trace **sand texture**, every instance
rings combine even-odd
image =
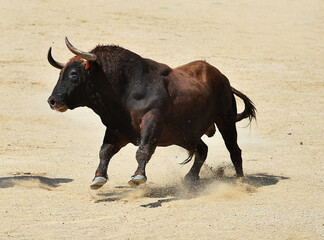
[[[249,0],[154,1],[150,0],[130,1],[89,1],[12,0],[1,2],[0,13],[0,239],[169,239],[308,239],[315,240],[324,239],[324,46],[324,2],[320,0],[309,1]],[[98,44],[116,44],[135,52],[142,56],[176,67],[194,60],[205,60],[215,66],[228,77],[233,87],[243,92],[253,100],[257,108],[257,121],[247,128],[247,120],[238,123],[239,144],[243,152],[243,164],[246,176],[240,180],[235,179],[232,164],[219,132],[211,139],[204,138],[209,147],[208,159],[201,172],[201,181],[191,188],[184,186],[182,181],[192,162],[184,166],[179,165],[187,156],[187,152],[177,147],[158,148],[147,166],[148,183],[135,189],[128,186],[127,181],[136,169],[135,146],[128,145],[112,159],[109,169],[109,182],[98,191],[90,190],[89,185],[99,162],[98,155],[105,129],[98,117],[89,109],[81,108],[63,113],[52,111],[46,102],[57,80],[59,71],[48,64],[46,54],[51,45],[54,59],[66,63],[73,55],[64,44],[65,35],[77,47],[83,50],[90,50]],[[238,100],[239,111],[244,107]]]

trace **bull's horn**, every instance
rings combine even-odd
[[[69,50],[76,55],[86,60],[91,61],[95,61],[96,59],[96,55],[92,53],[86,52],[81,51],[74,47],[69,41],[67,37],[65,37],[65,42]]]
[[[62,69],[64,66],[65,65],[54,60],[51,54],[51,49],[52,49],[50,46],[47,57],[48,58],[48,62],[54,67],[60,69]]]

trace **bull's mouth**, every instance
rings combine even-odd
[[[57,111],[60,112],[64,112],[68,110],[68,106],[66,104],[62,104],[58,105],[59,104],[53,104],[55,105],[51,106],[52,109]]]
[[[59,108],[54,109],[59,112],[65,112],[69,109],[67,105],[66,107],[65,103],[64,105],[57,107]]]
[[[61,105],[57,107],[54,107],[55,110],[59,112],[64,112],[68,110],[68,106],[64,104],[65,105]]]

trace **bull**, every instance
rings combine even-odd
[[[245,95],[231,86],[228,79],[218,69],[204,61],[195,61],[176,68],[171,68],[167,65],[149,59],[143,58],[137,54],[121,47],[113,45],[97,46],[89,52],[84,52],[76,48],[65,38],[66,47],[75,55],[65,64],[57,62],[52,56],[50,47],[48,54],[48,61],[52,66],[61,70],[57,83],[48,101],[51,108],[60,112],[79,107],[88,107],[98,114],[106,129],[105,135],[99,154],[100,161],[90,188],[97,189],[104,185],[108,179],[107,171],[110,160],[118,151],[129,143],[139,146],[136,152],[136,158],[138,166],[128,182],[130,186],[137,186],[147,181],[145,170],[146,166],[155,150],[159,146],[177,145],[189,151],[189,156],[183,163],[187,163],[194,157],[193,165],[185,177],[185,181],[190,182],[198,180],[200,170],[207,156],[208,148],[201,138],[205,134],[210,137],[214,135],[217,126],[228,150],[236,172],[236,176],[243,177],[241,150],[237,143],[236,122],[246,118],[251,122],[256,116],[256,109],[252,101]],[[242,99],[245,106],[243,112],[237,113],[236,101],[234,95]]]

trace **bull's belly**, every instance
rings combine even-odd
[[[165,147],[166,146],[176,145],[180,146],[185,147],[195,146],[199,140],[207,131],[213,122],[212,120],[208,123],[202,123],[198,124],[188,123],[184,123],[179,125],[177,124],[166,124],[162,127],[162,131],[160,135],[157,140],[156,145]],[[129,141],[136,146],[139,146],[141,137],[139,133],[130,138],[129,137]]]
[[[208,123],[194,124],[188,123],[184,123],[181,125],[173,125],[169,124],[163,129],[161,134],[157,142],[157,146],[164,146],[177,145],[185,147],[195,146],[196,144],[200,139],[206,132],[209,127],[214,122],[210,121]]]
[[[158,146],[166,146],[175,144],[182,146],[188,146],[195,145],[200,139],[207,131],[209,127],[213,124],[217,113],[213,104],[199,104],[191,104],[191,107],[185,108],[177,108],[173,109],[172,113],[166,119],[166,121],[163,127],[162,132],[158,141]]]

